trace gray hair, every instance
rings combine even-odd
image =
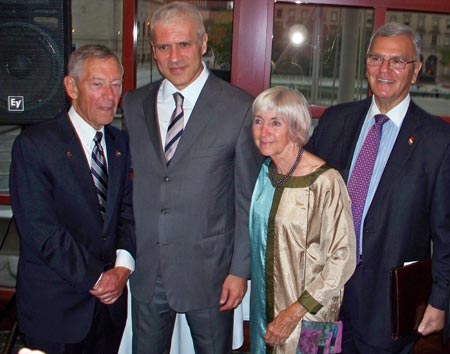
[[[309,131],[311,124],[311,115],[308,107],[308,103],[303,94],[295,90],[280,86],[275,86],[264,91],[255,98],[252,108],[254,116],[263,114],[269,112],[269,111],[281,116],[286,120],[291,138],[295,142],[300,146],[304,146],[309,141]]]
[[[188,20],[192,21],[197,29],[197,32],[199,39],[200,44],[206,31],[204,25],[203,18],[199,10],[193,5],[189,3],[185,2],[176,1],[164,5],[158,8],[153,14],[151,18],[151,24],[150,28],[151,34],[151,40],[154,41],[154,30],[156,25],[160,23],[168,23],[175,22],[181,19]]]
[[[373,40],[378,36],[385,37],[389,37],[400,36],[404,35],[409,36],[413,44],[415,51],[415,59],[420,60],[421,49],[422,45],[422,40],[420,34],[413,29],[409,26],[401,23],[393,22],[389,22],[377,29],[372,35],[369,44],[367,53],[371,48]]]
[[[86,61],[90,58],[105,59],[109,59],[111,58],[116,60],[121,69],[122,74],[123,76],[123,67],[119,58],[118,55],[107,47],[102,45],[84,45],[72,52],[69,58],[68,65],[68,75],[75,78],[77,82],[81,79],[83,68]]]

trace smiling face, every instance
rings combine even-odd
[[[275,164],[279,161],[286,157],[286,155],[294,148],[297,152],[296,144],[292,138],[286,119],[272,111],[270,111],[263,113],[258,113],[254,115],[252,130],[255,143],[261,154],[265,156],[271,157]]]
[[[72,104],[76,112],[90,125],[96,130],[100,130],[103,126],[111,123],[113,119],[121,96],[122,80],[122,73],[120,65],[114,58],[102,59],[91,57],[85,61],[80,79],[77,81],[74,77],[66,76],[64,82],[67,94],[72,100]]]
[[[205,33],[199,41],[198,32],[194,22],[188,18],[179,17],[168,22],[161,22],[156,24],[153,33],[152,50],[160,73],[172,83],[178,90],[182,90],[193,82],[201,73],[203,69],[202,58],[207,49],[207,36]]]
[[[374,95],[378,107],[382,113],[386,113],[393,108],[407,96],[410,90],[410,85],[415,83],[422,64],[418,62],[407,64],[404,69],[396,69],[390,68],[387,59],[394,57],[399,57],[409,61],[416,59],[416,55],[413,44],[409,36],[404,35],[388,37],[379,36],[375,37],[368,54],[381,56],[385,59],[380,67],[376,67],[367,65],[366,70],[366,76],[370,87]]]

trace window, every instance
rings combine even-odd
[[[439,25],[440,19],[438,16],[433,16],[432,21],[432,23],[433,29],[437,30],[439,29]]]
[[[289,20],[291,20],[291,21],[295,19],[295,11],[292,7],[290,10],[289,8]]]
[[[337,11],[332,11],[330,17],[331,22],[337,22],[338,18],[338,16]]]
[[[367,86],[365,78],[365,67],[364,60],[365,54],[372,30],[373,9],[341,8],[276,2],[275,7],[276,13],[282,9],[284,13],[293,13],[297,10],[294,25],[290,23],[289,18],[278,19],[274,27],[272,47],[272,65],[271,86],[282,85],[294,88],[303,93],[310,104],[327,106],[341,102],[360,99],[367,96]]]
[[[407,25],[410,25],[410,18],[411,16],[409,14],[403,13],[403,23]]]
[[[283,14],[282,9],[277,9],[276,16],[278,18],[282,18]]]
[[[423,29],[425,26],[425,16],[423,15],[419,15],[418,18],[418,29]]]
[[[447,33],[444,35],[443,42],[444,47],[446,47],[450,46],[450,33]]]
[[[428,112],[437,115],[450,116],[450,33],[446,30],[446,26],[450,23],[450,15],[412,12],[389,11],[387,16],[400,16],[401,13],[410,19],[410,26],[420,33],[423,41],[422,50],[422,57],[423,63],[421,72],[417,83],[411,87],[411,95],[416,103]]]
[[[105,45],[116,52],[121,58],[122,54],[122,1],[99,1],[80,0],[76,1],[72,1],[72,25],[73,29],[72,44],[75,49],[85,44],[101,44]]]

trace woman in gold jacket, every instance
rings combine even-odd
[[[269,157],[262,166],[253,194],[250,221],[252,269],[250,326],[251,354],[295,354],[301,330],[301,319],[329,322],[338,320],[344,285],[354,271],[356,262],[356,244],[349,197],[343,180],[337,171],[327,166],[324,161],[302,149],[308,139],[311,119],[306,100],[297,92],[284,87],[274,87],[263,92],[255,100],[253,106],[253,134],[256,145],[262,154]]]

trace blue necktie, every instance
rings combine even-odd
[[[94,146],[91,157],[91,171],[96,189],[99,203],[100,210],[103,217],[104,217],[106,211],[107,191],[108,176],[105,156],[101,144],[101,140],[103,136],[102,132],[97,132],[94,138]]]

